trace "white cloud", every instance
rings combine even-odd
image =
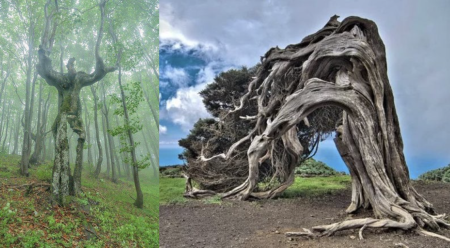
[[[224,64],[253,66],[268,49],[275,46],[282,48],[289,44],[300,42],[302,38],[320,29],[333,14],[341,15],[340,21],[349,16],[356,15],[374,20],[377,24],[381,36],[386,46],[389,77],[394,91],[399,118],[406,149],[412,154],[433,152],[444,154],[450,145],[450,134],[449,115],[445,115],[450,109],[447,99],[449,90],[447,70],[449,64],[450,50],[446,41],[450,39],[448,33],[439,30],[449,30],[450,18],[448,14],[449,1],[438,0],[432,5],[422,1],[366,1],[342,0],[338,6],[333,1],[325,0],[311,2],[306,5],[303,1],[294,0],[278,1],[241,0],[213,1],[194,0],[188,1],[166,0],[161,3],[160,20],[161,44],[171,44],[171,49],[185,49],[205,46],[215,48],[205,55],[217,60],[219,57]],[[204,68],[199,76],[205,78],[197,81],[204,81],[218,70]],[[199,94],[196,108],[203,108]],[[185,87],[180,93],[190,91]],[[423,117],[419,122],[416,115]]]
[[[159,133],[162,134],[166,134],[167,132],[167,127],[162,125],[159,125]]]
[[[183,44],[190,47],[194,47],[198,46],[198,42],[194,40],[192,40],[186,37],[181,31],[174,27],[168,22],[166,20],[160,19],[160,29],[159,36],[161,40],[175,40],[179,41]],[[169,8],[170,4],[166,6]],[[178,45],[175,46],[179,46],[179,43]]]
[[[178,140],[168,139],[170,140],[161,140],[159,141],[159,145],[160,149],[163,148],[180,148],[178,144]]]
[[[194,123],[198,121],[199,118],[206,118],[211,116],[206,110],[201,97],[199,93],[206,85],[206,83],[191,87],[187,87],[178,89],[175,97],[168,99],[166,103],[165,114],[165,118],[170,119],[174,123],[180,126],[184,131],[188,131],[192,128]]]
[[[180,68],[175,68],[169,65],[167,65],[161,76],[168,79],[172,84],[173,85],[177,87],[183,87],[187,85],[190,79],[189,75],[184,69]],[[163,82],[162,87],[165,87],[168,83],[164,84]]]

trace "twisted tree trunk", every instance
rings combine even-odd
[[[81,191],[81,178],[83,155],[83,148],[85,140],[85,132],[82,117],[82,108],[80,98],[81,88],[92,85],[102,79],[107,73],[115,71],[117,67],[107,67],[99,54],[99,49],[103,35],[103,30],[105,15],[105,7],[106,1],[102,0],[99,5],[101,15],[100,26],[97,36],[97,40],[95,48],[95,54],[96,64],[94,72],[88,74],[84,72],[75,70],[75,58],[70,58],[66,66],[68,73],[54,71],[52,67],[52,62],[48,55],[46,50],[48,42],[43,41],[38,52],[39,62],[36,67],[40,76],[45,79],[48,84],[55,87],[58,91],[59,100],[58,115],[54,123],[52,128],[55,139],[55,159],[53,171],[53,176],[52,189],[54,197],[59,204],[63,205],[66,196],[70,193],[77,196]],[[67,122],[78,137],[76,152],[76,156],[75,167],[73,175],[73,180],[67,182],[65,168],[69,168],[69,160],[68,153],[69,149],[66,130]],[[73,191],[67,192],[66,187],[69,183]]]
[[[352,177],[352,201],[346,212],[353,212],[362,207],[372,206],[375,218],[351,220],[329,225],[319,226],[312,228],[321,235],[330,235],[337,231],[352,228],[361,228],[360,238],[365,227],[391,227],[405,230],[414,229],[422,234],[435,236],[450,241],[448,238],[427,232],[423,228],[438,230],[441,226],[450,227],[444,220],[444,215],[435,215],[431,204],[418,193],[411,184],[403,152],[403,143],[395,107],[393,94],[388,78],[384,43],[379,36],[376,24],[372,21],[356,17],[348,17],[341,24],[335,15],[321,30],[303,39],[301,43],[287,46],[285,49],[271,48],[262,59],[262,66],[257,76],[249,86],[249,92],[242,98],[241,105],[233,111],[239,111],[249,98],[256,95],[258,102],[258,115],[254,117],[257,121],[254,129],[249,135],[231,147],[227,153],[208,158],[201,157],[202,160],[209,160],[215,157],[229,158],[235,149],[246,140],[252,140],[248,150],[249,176],[245,182],[221,196],[226,197],[235,196],[244,200],[250,197],[265,198],[274,197],[287,188],[294,181],[294,170],[303,151],[297,136],[296,126],[315,110],[328,105],[340,107],[344,112],[343,120],[337,123],[336,145],[348,168]],[[258,182],[259,165],[266,160],[274,157],[283,158],[282,169],[284,175],[282,185],[265,192],[253,192]],[[316,235],[311,232],[288,233],[288,235]],[[281,142],[283,149],[274,148],[277,142]]]

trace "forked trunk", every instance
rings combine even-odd
[[[411,184],[403,152],[403,144],[392,91],[387,75],[385,48],[374,22],[357,17],[350,17],[339,23],[335,15],[324,27],[316,33],[305,38],[298,44],[290,45],[284,49],[273,48],[268,51],[263,59],[261,68],[256,77],[250,84],[248,93],[242,99],[241,104],[245,104],[250,96],[256,95],[258,100],[258,112],[256,126],[250,134],[231,147],[226,154],[217,155],[211,158],[200,157],[205,161],[220,157],[228,159],[236,148],[246,140],[252,140],[248,150],[249,175],[246,181],[232,190],[223,194],[222,197],[236,196],[241,199],[255,198],[271,198],[282,192],[293,182],[295,169],[303,152],[303,148],[297,136],[297,125],[302,121],[307,122],[308,115],[325,106],[335,106],[341,108],[344,112],[342,121],[336,123],[337,135],[334,141],[349,170],[352,177],[352,201],[346,212],[353,212],[362,207],[372,207],[375,218],[349,220],[334,224],[314,227],[313,229],[323,235],[330,235],[337,231],[354,228],[361,228],[360,238],[365,227],[384,227],[399,228],[404,230],[413,229],[426,236],[431,234],[422,228],[438,230],[440,226],[449,227],[443,215],[435,215],[431,204],[418,194]],[[266,160],[274,157],[283,159],[282,167],[283,177],[280,185],[265,192],[254,192],[258,182],[260,165]],[[313,235],[310,233],[288,233],[288,235]],[[450,241],[448,238],[433,234],[432,236]],[[233,110],[240,111],[242,105]],[[282,144],[282,149],[274,144]]]

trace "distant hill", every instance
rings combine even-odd
[[[320,161],[318,161],[312,158],[310,158],[302,162],[303,163],[295,169],[295,174],[302,177],[326,176],[332,176],[337,175],[344,174],[346,173],[338,172],[324,163]]]
[[[419,176],[419,180],[432,181],[439,181],[446,182],[450,183],[450,163],[448,166],[441,168],[429,171]]]
[[[183,177],[182,173],[184,165],[169,165],[171,166],[167,166],[161,167],[159,168],[160,176],[161,177],[165,177],[174,178]]]

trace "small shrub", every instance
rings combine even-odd
[[[447,166],[442,168],[441,168],[429,171],[419,176],[419,180],[432,181],[437,181],[450,182],[450,165]]]
[[[445,182],[450,183],[450,169],[446,171],[443,176],[442,181]]]
[[[42,181],[51,182],[52,176],[52,164],[50,163],[46,164],[44,164],[37,166],[35,174],[36,174],[36,178]]]
[[[160,176],[163,177],[174,178],[183,177],[182,175],[182,171],[181,167],[171,167],[167,168],[161,168],[160,171]]]
[[[16,218],[15,218],[17,211],[17,210],[11,208],[9,201],[4,208],[0,208],[0,245],[5,245],[3,246],[8,247],[16,242],[17,238],[17,237],[12,236],[8,231],[9,230],[8,225],[15,222]]]
[[[310,158],[301,163],[295,170],[295,174],[303,177],[322,176],[330,176],[339,175],[339,173],[324,163],[320,161],[317,161],[312,158]]]

